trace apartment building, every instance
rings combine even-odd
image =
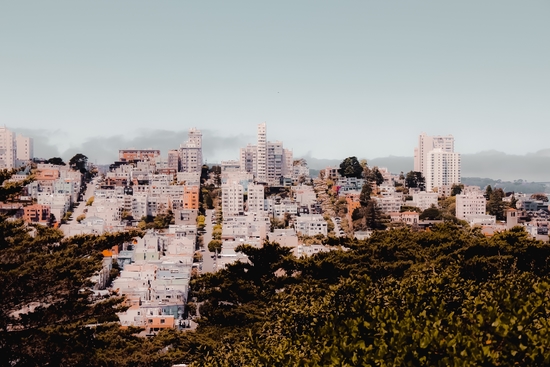
[[[244,212],[244,189],[242,184],[232,182],[222,184],[222,211],[224,216],[229,215],[237,215],[240,213]]]
[[[258,183],[268,183],[272,185],[280,185],[281,177],[286,177],[291,178],[293,171],[293,156],[292,151],[283,147],[283,143],[279,141],[271,142],[267,141],[267,128],[266,123],[260,123],[257,128],[257,140],[256,145],[250,145],[240,149],[239,166],[240,170],[244,172],[252,173]]]
[[[179,151],[180,172],[201,172],[202,166],[202,132],[195,128],[191,128],[188,133],[188,140],[180,146]]]
[[[247,207],[247,211],[254,213],[265,213],[265,189],[263,185],[253,184],[248,184]]]
[[[0,169],[13,169],[16,165],[16,137],[14,133],[5,127],[0,127]]]
[[[461,177],[461,159],[459,153],[445,151],[439,148],[437,148],[430,151],[427,155],[426,162],[427,160],[427,165],[425,173],[426,185],[426,191],[429,192],[438,187],[460,183]]]
[[[140,161],[155,161],[156,158],[160,156],[160,150],[150,149],[123,149],[119,151],[119,161],[123,162]]]
[[[456,217],[459,219],[466,220],[469,215],[486,215],[486,201],[485,197],[481,194],[460,194],[456,196]]]
[[[320,234],[327,236],[328,233],[327,224],[322,215],[316,214],[312,214],[310,215],[303,215],[296,218],[296,225],[295,223],[297,233],[304,235],[310,236],[314,236]]]
[[[422,172],[425,177],[429,165],[428,162],[428,153],[434,149],[440,149],[444,152],[454,152],[454,138],[452,135],[442,136],[429,136],[425,134],[427,133],[422,133],[419,137],[418,147],[414,149],[414,171],[418,172]]]
[[[438,193],[436,193],[421,191],[412,195],[413,199],[411,205],[415,206],[421,209],[421,210],[425,210],[429,208],[433,205],[434,206],[438,206]]]
[[[26,137],[20,134],[17,134],[16,139],[16,166],[20,166],[24,165],[29,162],[34,158],[34,154],[33,139],[29,137]]]

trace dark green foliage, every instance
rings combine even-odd
[[[367,181],[376,183],[376,185],[380,185],[384,182],[384,178],[380,171],[379,171],[378,167],[375,166],[373,169],[369,170],[369,172],[366,178],[368,180]]]
[[[409,172],[408,172],[405,178],[405,183],[406,187],[411,188],[418,188],[422,191],[426,190],[425,189],[425,179],[422,174],[421,172],[411,171]]]
[[[442,219],[442,215],[440,211],[440,210],[433,206],[432,206],[421,213],[419,217],[420,220],[438,220]]]
[[[82,173],[86,173],[87,169],[86,168],[88,160],[88,157],[82,154],[82,153],[78,153],[70,159],[69,162],[70,167],[81,172]]]
[[[47,163],[55,165],[66,165],[62,158],[58,157],[53,157],[49,159],[48,158]]]
[[[342,161],[340,165],[340,169],[338,170],[339,174],[343,177],[351,177],[362,178],[363,168],[360,163],[355,156],[346,158]]]
[[[464,189],[464,185],[462,184],[453,184],[451,190],[451,196],[455,196],[461,194],[462,190]]]

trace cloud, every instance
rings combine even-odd
[[[130,131],[127,136],[120,135],[108,136],[96,136],[87,138],[83,143],[74,145],[67,149],[61,151],[54,141],[54,137],[59,137],[59,132],[46,130],[16,129],[18,133],[34,138],[34,157],[49,158],[60,155],[66,161],[79,152],[88,157],[90,162],[101,164],[109,164],[118,159],[118,150],[131,148],[142,149],[161,149],[161,154],[166,155],[169,149],[176,149],[188,139],[188,130],[175,131],[171,130],[153,129]],[[253,142],[254,137],[249,137],[244,135],[228,136],[221,136],[211,130],[202,130],[203,136],[203,156],[210,161],[218,162],[224,159],[237,159],[239,155],[239,148],[246,146],[248,142]]]
[[[546,149],[524,155],[512,155],[494,150],[481,152],[473,154],[461,154],[461,170],[462,177],[485,177],[510,181],[521,179],[533,182],[550,182],[550,176],[547,171],[550,166],[550,149]],[[413,157],[404,157],[391,156],[367,159],[369,166],[387,167],[392,173],[407,172],[413,170],[414,166]],[[302,157],[307,160],[310,168],[317,170],[322,169],[328,166],[338,166],[343,158],[331,160],[325,159],[317,159],[312,157],[309,153]]]

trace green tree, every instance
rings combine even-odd
[[[497,220],[505,220],[506,217],[505,212],[507,206],[503,199],[505,195],[504,191],[499,187],[491,192],[490,198],[487,202],[487,212],[491,215],[495,215]]]
[[[367,182],[366,181],[363,185],[359,198],[360,204],[365,207],[367,206],[371,199],[372,189],[369,183]]]
[[[213,239],[208,244],[208,249],[210,252],[214,252],[217,250],[218,254],[221,251],[222,247],[222,242],[221,240]]]
[[[462,184],[453,184],[451,190],[451,196],[455,196],[461,194],[462,190],[464,189],[464,185]]]
[[[376,166],[372,169],[371,169],[367,177],[367,180],[371,182],[375,182],[378,186],[382,184],[384,182],[384,178],[382,174]]]
[[[349,177],[362,178],[363,168],[356,157],[352,156],[347,158],[342,161],[340,165],[340,169],[338,170],[339,174],[343,177]]]
[[[544,193],[535,193],[530,196],[531,199],[535,200],[539,200],[545,202],[549,202],[548,195]]]
[[[438,220],[442,219],[442,215],[439,209],[438,209],[434,206],[431,207],[426,209],[419,215],[419,219],[424,220]]]
[[[419,191],[424,191],[425,189],[425,179],[422,174],[421,172],[411,171],[409,172],[408,172],[405,178],[405,185],[409,188],[417,188],[421,190]]]
[[[493,190],[491,186],[492,185],[487,185],[485,193],[484,197],[485,195],[486,200],[490,200],[491,198],[491,197]]]
[[[58,157],[53,157],[49,159],[48,158],[47,163],[54,165],[66,165],[62,158]]]
[[[88,157],[84,155],[81,153],[76,153],[69,161],[69,166],[74,169],[79,171],[83,174],[87,172],[87,168]]]

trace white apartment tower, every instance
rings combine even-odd
[[[439,148],[430,151],[427,156],[426,169],[424,176],[426,181],[426,191],[431,192],[434,188],[460,183],[461,178],[460,167],[461,163],[460,154],[452,152],[444,151]]]
[[[291,150],[283,148],[283,143],[279,141],[271,142],[267,142],[266,123],[262,123],[258,125],[257,140],[257,145],[248,145],[244,148],[240,148],[240,169],[245,172],[253,174],[257,183],[279,184],[281,176],[286,177],[291,177],[293,170],[293,154]]]
[[[257,137],[256,156],[256,171],[255,169],[256,180],[263,183],[267,182],[268,177],[267,160],[267,139],[266,124],[265,122],[258,125]]]
[[[26,137],[20,134],[17,134],[16,139],[16,158],[18,165],[23,165],[30,161],[34,158],[33,145],[33,139],[29,137]]]
[[[0,127],[0,169],[13,169],[16,165],[16,138],[14,133],[5,127]]]
[[[202,164],[202,135],[201,131],[195,128],[190,128],[188,135],[188,140],[184,144],[180,145],[179,151],[180,159],[180,172],[201,172]]]
[[[425,175],[427,168],[427,164],[428,154],[431,150],[436,149],[440,149],[445,152],[454,152],[454,138],[452,135],[442,136],[429,136],[425,134],[427,133],[422,133],[419,137],[419,142],[418,146],[414,151],[414,171],[421,172]]]
[[[426,191],[430,192],[435,188],[456,183],[460,183],[461,177],[461,163],[460,154],[454,152],[454,138],[452,135],[442,136],[429,136],[423,133],[419,137],[419,145],[414,151],[414,170],[422,173],[426,181]]]
[[[224,216],[237,215],[244,211],[244,190],[242,185],[238,183],[232,182],[228,183],[222,184],[222,212]]]

